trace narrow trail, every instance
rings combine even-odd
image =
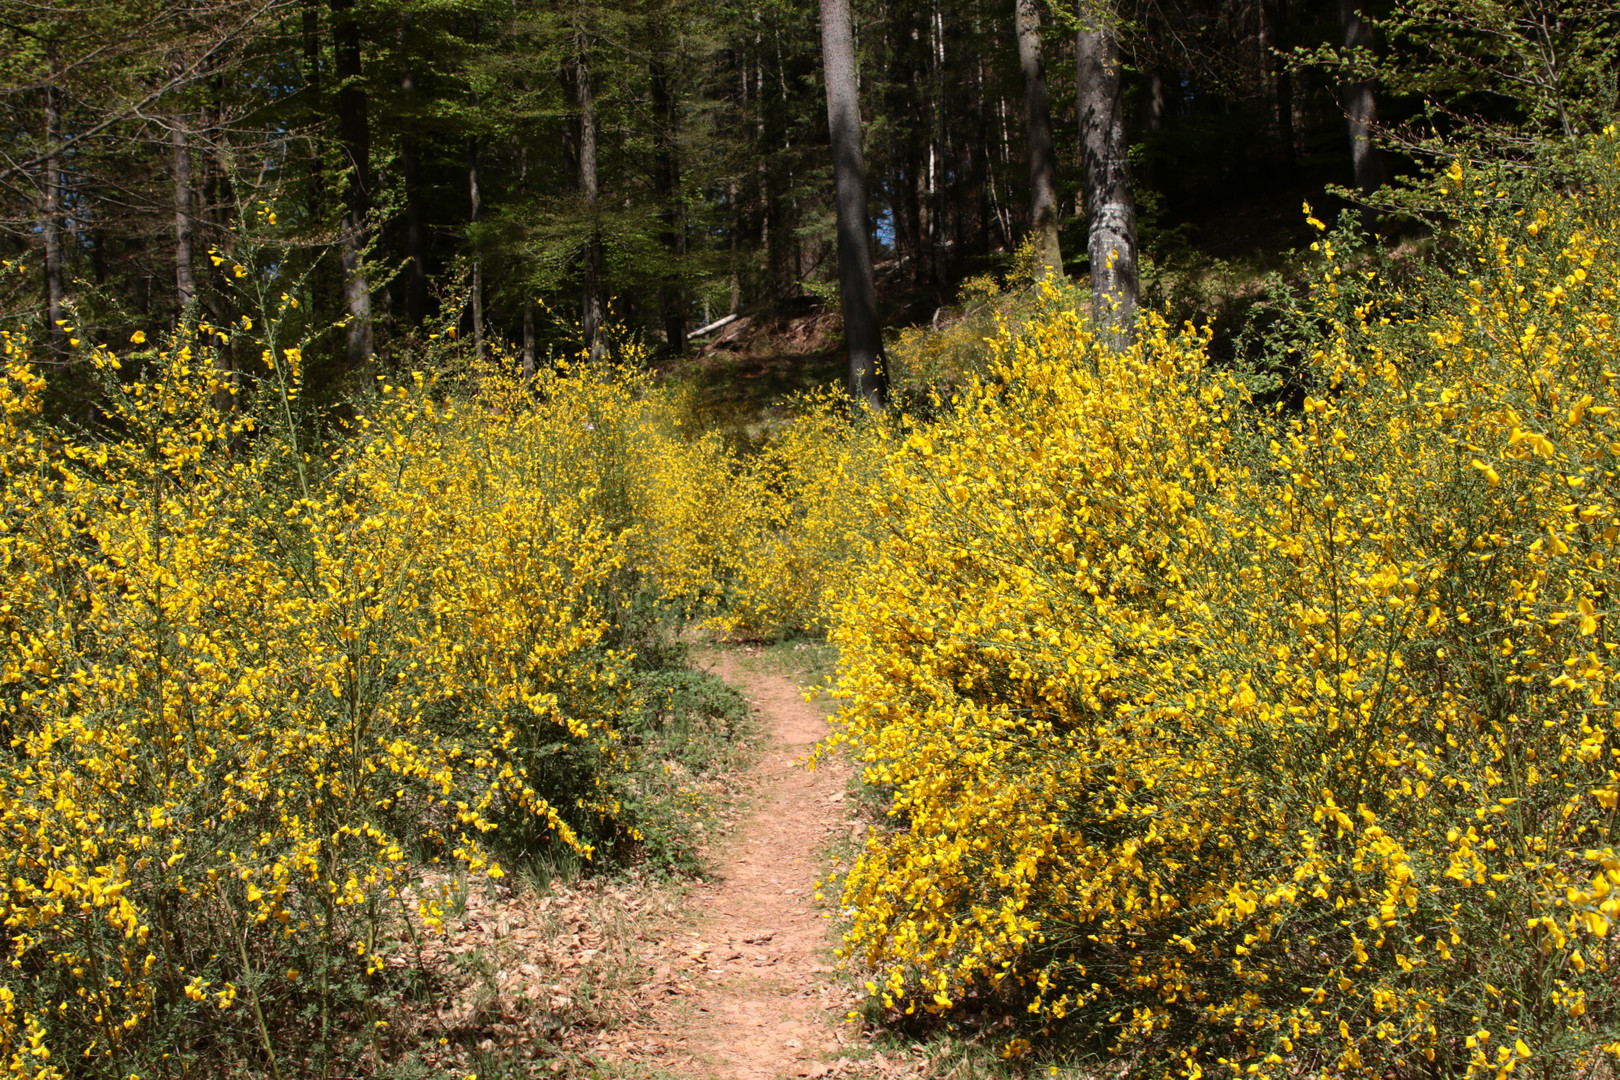
[[[852,1040],[840,1020],[851,996],[832,979],[829,928],[813,897],[821,849],[829,838],[854,828],[843,800],[850,769],[841,759],[825,761],[812,772],[803,766],[808,752],[829,731],[826,721],[785,675],[744,671],[728,654],[718,656],[714,670],[748,697],[766,732],[765,749],[752,771],[758,784],[752,806],[712,858],[715,872],[709,883],[694,890],[690,901],[699,914],[697,923],[665,944],[655,984],[661,988],[637,1026],[640,1041],[660,1047],[655,1066],[663,1073],[703,1080],[770,1080],[837,1075],[854,1064],[838,1054]]]

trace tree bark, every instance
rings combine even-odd
[[[340,250],[344,282],[344,295],[348,318],[345,331],[347,359],[353,368],[368,365],[373,357],[372,302],[370,286],[363,260],[367,245],[366,224],[369,207],[369,136],[368,99],[362,80],[361,28],[354,12],[355,0],[331,0],[335,66],[339,81],[338,104],[340,136],[349,164],[349,182],[346,194],[346,209],[341,229]]]
[[[526,295],[523,301],[523,317],[522,374],[525,382],[533,377],[536,369],[536,343],[535,302]]]
[[[1385,174],[1382,153],[1372,138],[1377,121],[1376,98],[1372,79],[1344,81],[1341,87],[1341,100],[1347,119],[1355,185],[1364,196],[1370,194],[1384,184]],[[1371,49],[1373,43],[1371,31],[1360,15],[1357,0],[1338,0],[1342,47],[1346,49]],[[1362,212],[1363,227],[1370,233],[1376,232],[1377,212],[1370,206],[1364,206]]]
[[[651,92],[656,115],[655,128],[654,189],[661,206],[660,215],[663,228],[659,236],[670,264],[660,283],[660,311],[669,350],[678,355],[686,350],[686,295],[681,283],[680,271],[685,249],[680,192],[680,162],[676,144],[677,109],[667,70],[661,58],[650,62]]]
[[[885,406],[886,390],[882,370],[882,342],[876,314],[866,198],[866,186],[852,22],[848,0],[819,0],[830,140],[834,167],[840,295],[848,358],[848,391],[853,408],[880,410]]]
[[[579,118],[578,186],[587,219],[587,236],[582,255],[582,328],[585,345],[593,358],[598,357],[600,346],[599,337],[604,319],[604,308],[601,286],[602,247],[599,223],[598,142],[597,116],[590,65],[590,39],[582,24],[575,24],[575,86]]]
[[[1133,332],[1138,301],[1137,228],[1125,126],[1120,53],[1114,27],[1106,21],[1092,29],[1083,22],[1076,36],[1078,109],[1089,233],[1088,242],[1094,315],[1097,325],[1106,329],[1118,345],[1128,342]],[[1088,16],[1099,21],[1112,18],[1112,11]]]
[[[427,315],[427,280],[425,258],[425,233],[421,204],[420,151],[418,140],[411,134],[403,133],[400,140],[401,174],[404,188],[405,236],[407,265],[405,269],[406,312],[408,325],[420,328]],[[401,19],[397,30],[399,86],[408,117],[415,121],[416,85],[407,46],[405,21]]]
[[[66,346],[66,335],[62,325],[65,319],[65,292],[63,266],[64,257],[61,224],[61,158],[58,148],[60,137],[60,113],[55,85],[48,85],[44,91],[44,115],[46,156],[41,228],[44,251],[44,272],[47,316],[46,339],[48,346],[55,352],[61,352]]]
[[[194,267],[194,241],[193,187],[188,127],[184,114],[177,114],[172,118],[171,139],[176,248],[175,259],[177,302],[183,319],[196,298],[196,285]]]
[[[481,359],[484,355],[484,313],[483,309],[481,259],[474,242],[471,260],[471,307],[472,329],[475,356]],[[479,181],[478,143],[476,139],[469,139],[466,150],[471,224],[475,229],[481,213],[481,195]]]
[[[1149,190],[1160,190],[1162,181],[1158,138],[1163,128],[1165,108],[1164,78],[1162,72],[1156,68],[1148,72],[1141,103],[1141,122],[1146,144],[1144,148],[1142,181]],[[1082,149],[1082,167],[1084,167],[1084,150]]]
[[[1016,36],[1024,87],[1026,142],[1030,175],[1030,233],[1038,254],[1037,276],[1062,275],[1063,267],[1059,239],[1059,222],[1056,189],[1056,163],[1051,129],[1050,108],[1040,31],[1040,0],[1014,0]]]
[[[1290,47],[1289,24],[1289,0],[1275,0],[1272,23],[1276,54],[1274,58],[1274,78],[1279,140],[1285,169],[1291,175],[1297,171],[1297,156],[1294,120],[1294,101],[1292,69],[1286,55]]]
[[[927,240],[930,252],[930,277],[936,286],[943,288],[947,285],[947,264],[946,233],[948,206],[945,181],[948,144],[945,117],[947,106],[945,78],[945,47],[944,14],[939,0],[934,0],[929,9],[929,95],[932,99],[931,106],[926,187],[929,225]]]

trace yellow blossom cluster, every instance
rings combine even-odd
[[[1161,1076],[1577,1075],[1620,1051],[1620,843],[1620,711],[1613,575],[1620,549],[1620,168],[1612,131],[1593,147],[1593,183],[1521,201],[1501,178],[1452,170],[1453,252],[1432,268],[1402,267],[1397,281],[1324,229],[1319,278],[1296,326],[1288,381],[1270,385],[1208,360],[1206,334],[1147,317],[1128,351],[1111,351],[1062,303],[994,338],[991,371],[962,390],[937,421],[908,430],[869,491],[884,536],[835,605],[832,636],[842,650],[840,735],[891,798],[892,829],[874,832],[844,882],[848,954],[880,1004],[909,1014],[1000,1001],[1030,1018],[1007,1051],[1061,1035]]]
[[[540,388],[490,376],[471,394],[449,395],[420,373],[380,380],[346,442],[319,448],[294,416],[302,354],[269,338],[258,378],[228,371],[222,334],[201,326],[120,358],[99,347],[89,358],[105,375],[105,410],[96,431],[76,436],[46,426],[26,340],[8,336],[0,392],[0,713],[10,752],[0,766],[0,904],[6,965],[0,972],[0,1060],[16,1076],[179,1074],[228,1062],[271,1075],[291,1060],[343,1061],[342,1032],[382,1027],[372,1007],[403,921],[413,935],[441,928],[455,874],[503,875],[487,841],[492,829],[589,855],[594,839],[633,829],[620,815],[625,660],[604,642],[626,540],[605,525],[589,461],[602,452],[588,419],[612,382],[551,374]]]

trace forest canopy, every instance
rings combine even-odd
[[[209,0],[172,4],[79,2],[7,6],[0,83],[7,148],[0,174],[0,242],[13,267],[0,302],[8,319],[32,320],[61,363],[65,323],[112,341],[189,316],[227,325],[223,285],[243,223],[270,206],[276,251],[251,269],[307,294],[312,385],[340,392],[443,318],[481,348],[486,337],[518,341],[527,363],[580,324],[590,338],[610,314],[677,354],[690,333],[730,313],[822,304],[838,263],[821,22],[810,3],[700,4],[683,1],[533,3],[510,0]],[[877,265],[882,322],[894,327],[930,320],[964,277],[1002,269],[1027,235],[1059,269],[1082,276],[1122,252],[1110,297],[1169,299],[1153,275],[1203,259],[1271,255],[1307,240],[1296,209],[1303,196],[1332,210],[1331,190],[1367,201],[1366,227],[1400,230],[1386,211],[1424,202],[1391,196],[1386,183],[1449,154],[1491,155],[1546,169],[1614,112],[1613,4],[1474,0],[1085,0],[1077,5],[956,0],[858,0],[853,6],[855,103],[866,176],[853,204]]]

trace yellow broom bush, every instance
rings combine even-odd
[[[502,875],[488,842],[498,825],[506,847],[590,850],[600,840],[633,839],[634,819],[621,805],[625,753],[617,723],[633,702],[622,657],[602,644],[626,547],[598,512],[599,473],[581,477],[593,433],[579,418],[613,397],[594,383],[554,377],[546,409],[510,380],[486,379],[474,396],[447,396],[421,376],[379,386],[356,437],[334,451],[306,449],[292,417],[301,351],[267,344],[259,380],[218,375],[219,333],[188,327],[162,347],[120,361],[99,348],[92,359],[109,376],[104,437],[73,437],[40,424],[41,379],[26,366],[27,342],[9,337],[0,394],[0,621],[0,714],[11,748],[0,768],[0,899],[8,964],[0,974],[0,1055],[17,1075],[177,1075],[229,1066],[274,1075],[330,1070],[364,1053],[379,1067],[391,1054],[385,1005],[399,990],[383,969],[400,936],[437,930],[454,873]]]
[[[1616,984],[1620,865],[1614,830],[1620,787],[1613,576],[1620,530],[1620,167],[1612,131],[1592,149],[1590,184],[1521,202],[1500,177],[1451,172],[1458,222],[1441,265],[1389,277],[1324,232],[1321,276],[1298,324],[1299,394],[1287,408],[1256,396],[1256,381],[1210,365],[1198,330],[1174,332],[1149,316],[1131,350],[1114,354],[1061,305],[995,339],[993,371],[963,391],[943,420],[910,434],[873,490],[885,540],[835,610],[833,637],[842,650],[840,737],[892,795],[892,830],[872,835],[844,883],[848,951],[880,1004],[909,1014],[1013,1002],[1031,1022],[1006,1048],[1015,1055],[1045,1035],[1163,1076],[1577,1075],[1620,1053]]]

